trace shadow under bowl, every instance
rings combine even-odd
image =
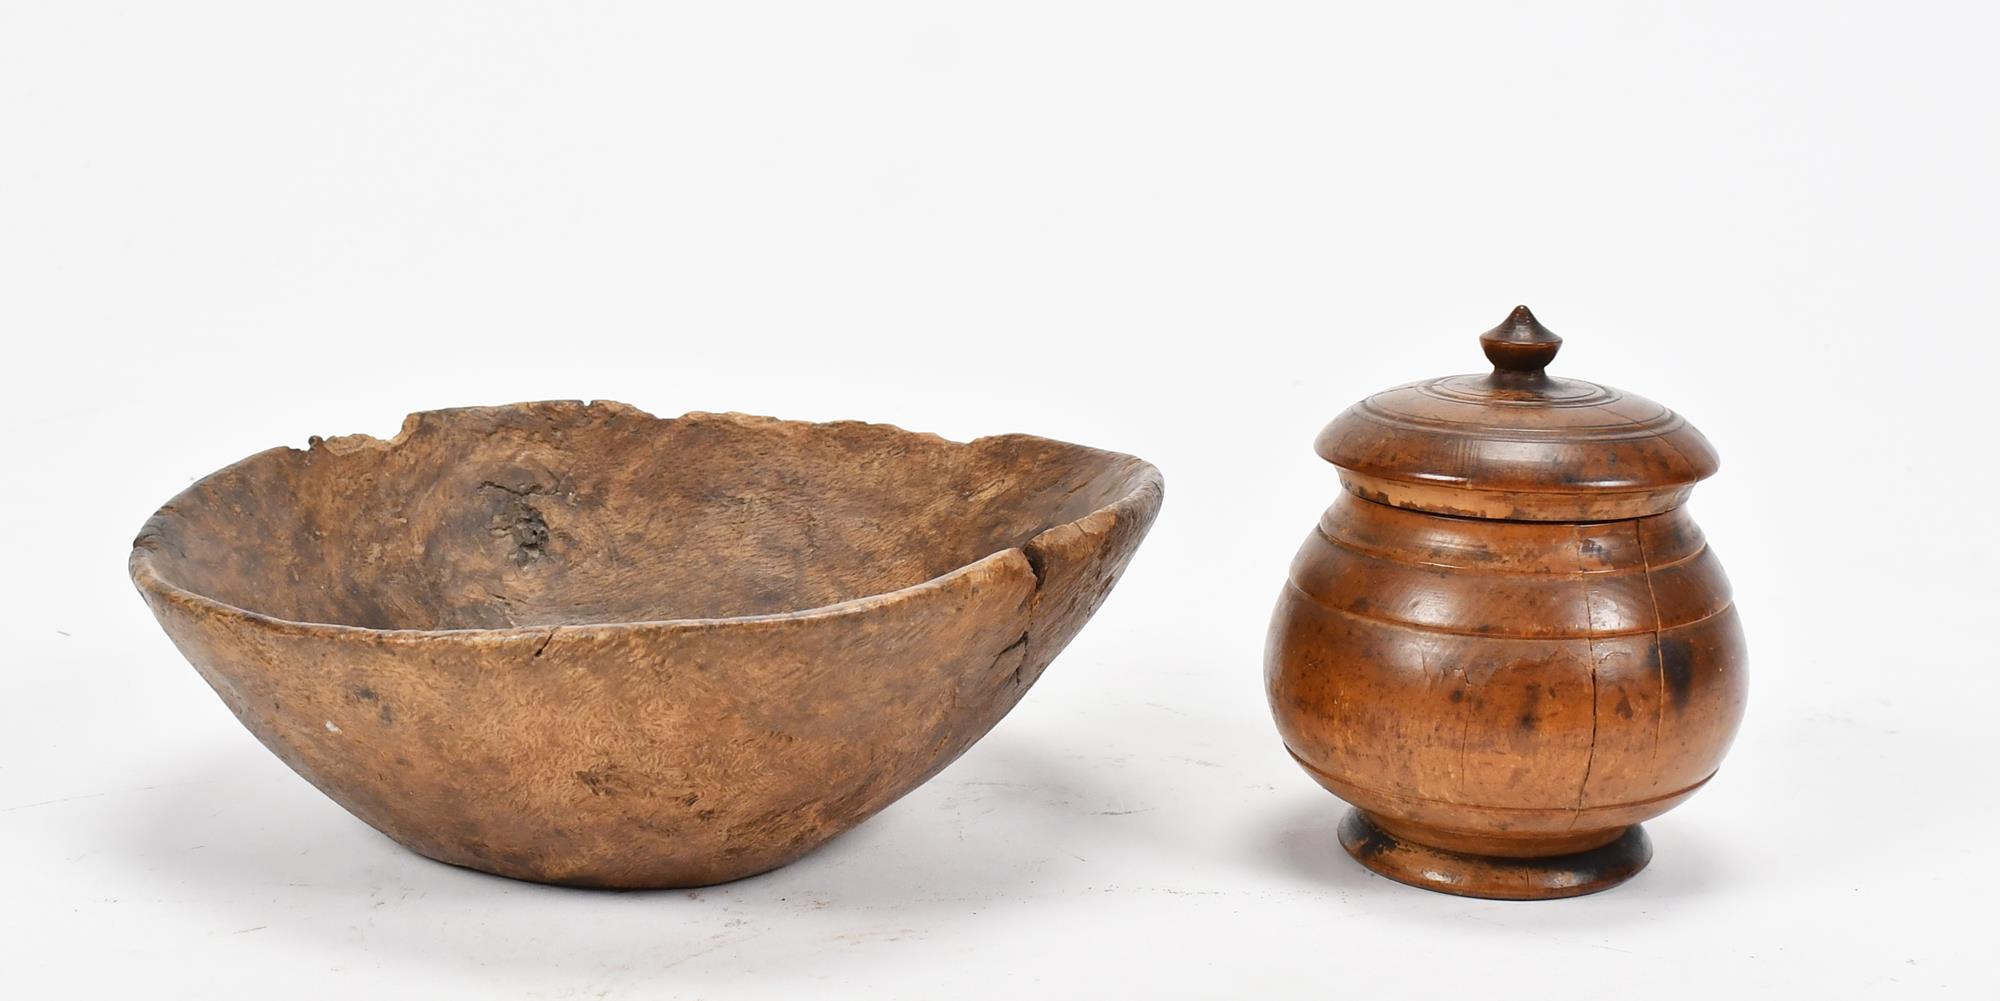
[[[799,423],[737,414],[692,414],[669,420],[602,400],[413,413],[392,441],[355,435],[263,452],[198,481],[149,520],[132,549],[130,574],[172,640],[255,737],[329,797],[400,844],[440,861],[541,882],[625,888],[695,886],[741,878],[786,864],[879,811],[952,762],[1011,709],[1105,598],[1151,524],[1163,496],[1159,471],[1134,457],[1017,434],[957,443],[884,425]]]

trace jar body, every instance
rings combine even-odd
[[[1294,756],[1319,783],[1362,810],[1375,829],[1405,843],[1482,857],[1532,859],[1597,850],[1688,797],[1715,773],[1745,709],[1746,650],[1724,571],[1684,508],[1621,521],[1573,522],[1488,521],[1398,508],[1343,493],[1300,549],[1274,615],[1266,652],[1266,687],[1281,735]]]

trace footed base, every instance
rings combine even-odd
[[[1357,861],[1378,874],[1405,884],[1445,893],[1479,898],[1518,900],[1551,899],[1584,895],[1614,887],[1641,871],[1651,859],[1651,843],[1640,826],[1634,824],[1609,843],[1585,851],[1542,857],[1507,857],[1456,852],[1421,844],[1389,833],[1357,808],[1345,817],[1338,831],[1342,845]]]

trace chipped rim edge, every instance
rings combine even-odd
[[[564,633],[615,632],[648,629],[699,631],[734,625],[783,625],[843,617],[902,602],[976,573],[992,573],[1001,562],[1018,561],[1042,585],[1027,551],[1047,537],[1109,513],[1120,519],[1145,513],[1148,524],[1164,497],[1164,478],[1156,466],[1129,454],[1019,432],[989,435],[962,442],[930,432],[914,432],[893,424],[852,420],[813,422],[731,412],[690,411],[674,418],[661,418],[639,408],[609,400],[546,400],[482,407],[444,408],[408,413],[398,434],[386,440],[363,434],[314,439],[307,451],[284,445],[262,450],[201,477],[168,500],[143,525],[128,556],[128,573],[143,595],[284,634],[299,636],[367,636],[388,642],[468,641],[497,643]],[[423,417],[477,410],[513,410],[570,402],[590,409],[606,408],[667,423],[692,418],[727,418],[740,422],[815,427],[858,424],[936,440],[961,449],[1000,439],[1037,441],[1134,462],[1131,488],[1115,500],[1073,520],[1049,526],[1022,543],[1002,549],[941,574],[899,588],[803,609],[754,615],[452,629],[382,628],[281,618],[224,602],[168,581],[154,564],[157,525],[207,481],[275,453],[308,451],[321,446],[338,453],[365,447],[397,448]]]

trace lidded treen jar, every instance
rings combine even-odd
[[[1640,823],[1675,806],[1710,780],[1732,740],[1744,709],[1746,652],[1724,571],[1683,506],[1695,483],[1717,471],[1717,455],[1699,431],[1664,406],[1612,388],[1545,373],[1562,342],[1522,306],[1480,339],[1492,372],[1439,378],[1390,389],[1349,408],[1321,431],[1315,450],[1338,469],[1344,490],[1302,545],[1274,614],[1266,652],[1266,686],[1281,736],[1296,759],[1321,784],[1355,807],[1339,828],[1342,844],[1363,865],[1395,880],[1448,893],[1506,899],[1566,897],[1605,889],[1633,876],[1651,857]]]

